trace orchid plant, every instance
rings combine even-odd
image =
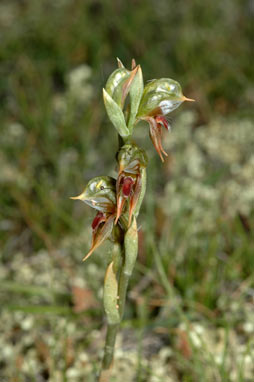
[[[136,221],[145,192],[146,186],[146,176],[147,156],[144,150],[136,145],[132,138],[133,129],[142,120],[148,122],[150,129],[150,136],[154,146],[162,161],[167,154],[164,150],[161,143],[163,126],[169,131],[168,114],[186,101],[194,101],[183,95],[180,84],[172,79],[164,78],[152,80],[144,87],[141,67],[132,60],[132,70],[127,70],[118,58],[118,67],[110,76],[103,91],[104,104],[109,118],[118,133],[119,139],[119,150],[117,154],[118,172],[116,179],[108,176],[102,176],[96,177],[89,181],[83,192],[78,196],[71,198],[81,200],[97,211],[92,223],[92,241],[90,249],[83,259],[84,262],[107,239],[112,241],[112,257],[105,274],[103,303],[108,325],[104,354],[100,374],[98,378],[98,382],[108,382],[111,374],[116,336],[123,316],[128,284],[136,261],[138,248],[138,234]]]

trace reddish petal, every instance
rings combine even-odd
[[[104,213],[100,212],[98,212],[94,219],[92,223],[92,228],[93,230],[97,229],[99,225],[103,222],[105,222],[106,218],[106,215]]]
[[[104,224],[93,231],[92,244],[90,249],[86,256],[83,259],[84,262],[94,251],[96,249],[109,237],[112,231],[114,223],[115,215],[113,214],[106,218],[106,219]]]
[[[116,226],[117,222],[121,215],[125,204],[126,198],[121,195],[120,194],[117,198],[117,210],[115,220],[115,224]]]
[[[161,126],[158,124],[157,125],[159,138],[158,141],[160,151],[166,156],[168,156],[168,155],[164,150],[162,146],[161,140],[162,136]]]
[[[157,126],[157,123],[155,128],[154,125],[150,124],[150,136],[154,146],[162,161],[163,162],[164,162],[164,158],[163,157],[161,148],[162,148],[161,142],[161,138],[160,131]]]
[[[121,191],[122,183],[124,179],[124,174],[122,171],[117,178],[116,187],[117,205],[117,209],[116,213],[115,224],[117,224],[117,222],[122,212],[124,206],[125,200],[121,195],[122,194]]]
[[[130,87],[132,83],[139,68],[139,65],[132,70],[130,76],[125,82],[123,86],[122,93],[122,95],[121,104],[123,108],[124,104],[124,103],[130,89]]]
[[[165,130],[166,128],[169,132],[169,124],[166,118],[162,116],[156,116],[155,119],[158,125],[158,123],[159,123],[165,127]]]

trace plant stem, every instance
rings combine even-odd
[[[130,275],[126,273],[125,264],[124,260],[120,265],[120,273],[118,285],[118,303],[119,319],[119,323],[112,324],[108,324],[107,332],[105,341],[104,356],[102,361],[101,374],[100,372],[99,382],[110,382],[110,377],[113,360],[114,354],[114,350],[117,333],[124,313],[125,302],[126,300],[126,296]],[[119,244],[114,246],[113,251],[115,260],[119,265],[119,261],[117,254],[123,253]]]
[[[101,375],[100,373],[99,382],[108,382],[110,377],[112,364],[113,360],[115,343],[117,334],[120,325],[120,321],[118,324],[108,324],[107,332],[106,336],[104,352],[104,356],[102,362]],[[122,265],[121,270],[119,282],[118,294],[119,298],[118,306],[120,319],[121,322],[123,316],[126,298],[127,289],[130,276],[124,272],[124,265]]]
[[[108,382],[110,377],[112,364],[113,361],[114,349],[116,338],[117,333],[119,326],[119,324],[111,324],[113,325],[108,324],[106,338],[105,342],[104,355],[102,362],[102,366],[100,375],[99,380],[99,382]]]
[[[114,354],[114,350],[117,332],[119,327],[120,321],[120,317],[118,303],[118,288],[119,284],[117,280],[117,276],[121,270],[123,265],[122,258],[123,251],[122,246],[119,242],[115,242],[113,246],[112,253],[112,261],[109,265],[105,276],[104,285],[104,307],[107,318],[108,324],[103,357],[99,379],[98,382],[109,382],[111,373]]]

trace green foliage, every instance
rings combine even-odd
[[[118,105],[106,91],[104,88],[103,93],[104,102],[107,112],[107,113],[112,123],[118,132],[119,135],[124,138],[129,136],[129,131],[127,127],[122,109]]]
[[[118,285],[117,276],[113,266],[113,262],[111,262],[108,267],[106,273],[104,285],[104,291],[103,293],[104,297],[103,299],[106,316],[109,325],[119,324],[118,323],[120,322],[119,311],[117,307],[118,305],[117,297]]]

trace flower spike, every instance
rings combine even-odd
[[[83,261],[89,258],[93,253],[105,240],[109,239],[113,244],[111,256],[104,280],[103,303],[108,325],[104,354],[101,370],[98,378],[100,382],[109,381],[113,361],[114,349],[117,331],[123,317],[128,283],[133,271],[138,251],[138,230],[136,221],[144,197],[146,186],[146,175],[147,157],[145,151],[139,148],[131,139],[134,127],[140,119],[148,122],[150,129],[150,136],[156,150],[162,161],[167,154],[162,147],[162,134],[163,126],[166,130],[170,129],[168,115],[185,101],[195,101],[184,96],[180,84],[173,80],[165,78],[152,80],[144,87],[143,76],[141,68],[133,58],[130,70],[126,69],[120,59],[117,58],[118,68],[110,75],[103,91],[103,98],[107,114],[118,134],[119,150],[117,154],[118,170],[117,180],[107,176],[97,177],[90,180],[82,193],[71,198],[81,200],[96,210],[96,214],[91,224],[92,232],[92,239],[90,248]]]

